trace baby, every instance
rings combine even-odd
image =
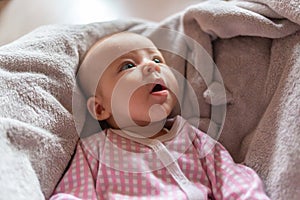
[[[194,199],[260,199],[258,200],[269,199],[264,192],[261,180],[253,170],[243,165],[234,163],[231,157],[223,146],[190,124],[180,116],[176,116],[170,126],[166,126],[166,120],[177,102],[177,98],[179,94],[178,83],[171,69],[167,66],[161,53],[149,39],[137,34],[124,32],[108,36],[100,40],[90,49],[81,65],[78,73],[80,85],[88,99],[87,107],[91,115],[98,121],[107,123],[109,127],[98,133],[83,139],[79,142],[73,159],[63,178],[57,186],[51,199],[122,199]]]

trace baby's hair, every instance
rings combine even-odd
[[[87,57],[88,55],[93,49],[94,48],[100,43],[107,39],[108,38],[114,35],[120,33],[118,32],[116,33],[112,33],[104,36],[94,42],[86,52],[83,58],[79,64],[79,66],[76,72],[77,75],[78,73],[80,68],[82,64]]]
[[[99,39],[94,43],[91,46],[87,51],[84,56],[84,57],[80,63],[78,68],[76,72],[77,76],[77,82],[80,89],[83,93],[86,98],[89,98],[92,94],[91,95],[88,90],[87,92],[82,85],[79,79],[79,72],[82,67],[82,66],[84,62],[88,57],[89,55],[93,50],[93,49],[97,47],[99,43],[101,43],[107,39],[115,35],[122,34],[130,33],[132,34],[136,34],[132,32],[122,31],[124,32],[116,32],[108,34],[104,36]]]

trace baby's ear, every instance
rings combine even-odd
[[[91,117],[95,118],[95,119],[100,121],[108,119],[110,117],[110,113],[105,110],[105,109],[102,105],[102,101],[100,97],[90,97],[87,101],[87,106],[89,113],[93,116]]]

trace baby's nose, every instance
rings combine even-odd
[[[157,63],[151,62],[150,62],[146,64],[145,65],[143,69],[143,73],[146,75],[150,74],[154,72],[159,72],[161,71],[160,67]]]

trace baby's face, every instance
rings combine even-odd
[[[168,116],[171,112],[175,105],[177,100],[175,95],[178,91],[178,84],[176,79],[170,68],[165,64],[165,60],[160,52],[149,39],[139,35],[128,33],[118,34],[106,39],[93,49],[93,54],[99,56],[92,56],[90,63],[98,64],[101,68],[103,63],[108,62],[107,57],[112,61],[106,68],[99,81],[95,96],[101,98],[102,105],[110,114],[109,123],[120,128],[120,126],[126,126],[127,120],[123,120],[129,118],[139,125],[146,125],[150,122],[160,121]],[[106,54],[105,62],[103,62],[103,54]],[[121,119],[121,125],[119,124]]]

